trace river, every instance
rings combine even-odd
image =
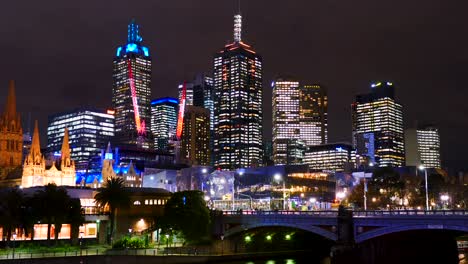
[[[248,260],[228,262],[217,262],[220,264],[329,264],[331,259],[327,258],[326,258],[322,260],[318,260],[314,261],[310,259],[308,259],[304,257],[296,258],[297,257],[291,258],[283,258],[277,257],[279,258],[276,258],[257,260],[250,261]]]

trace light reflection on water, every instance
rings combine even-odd
[[[309,259],[305,259],[301,258],[297,259],[284,259],[278,258],[280,259],[261,260],[249,261],[243,261],[225,262],[217,263],[220,264],[325,264],[330,263],[330,262],[329,258],[324,259],[321,261],[316,261]]]

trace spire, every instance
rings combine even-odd
[[[14,120],[16,121],[17,114],[16,109],[16,103],[15,86],[15,82],[14,80],[10,80],[9,83],[9,89],[6,106],[5,108],[5,112],[4,114],[7,120],[10,121]]]
[[[111,149],[111,145],[109,141],[108,144],[104,157],[104,159],[107,159],[112,160],[113,158],[113,154]]]
[[[128,26],[128,33],[127,42],[130,43],[140,44],[142,42],[142,38],[139,34],[139,25],[135,23],[135,18],[134,20],[133,18]]]
[[[33,135],[32,140],[32,142],[29,155],[33,158],[33,161],[35,161],[36,157],[40,157],[42,156],[40,148],[40,142],[39,135],[38,122],[39,121],[35,120],[35,126]]]
[[[106,153],[112,153],[111,149],[111,145],[109,141],[106,149]]]
[[[235,15],[234,16],[234,42],[237,42],[235,43],[241,42],[242,24],[242,17],[240,14],[240,10],[239,13]],[[240,4],[239,7],[240,9]]]
[[[70,155],[69,138],[69,134],[67,126],[64,131],[64,133],[62,145],[61,150],[61,156],[62,162],[63,162],[68,159],[68,160],[71,159]]]

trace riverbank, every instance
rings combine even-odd
[[[22,264],[75,264],[129,264],[135,264],[139,263],[152,264],[175,264],[198,263],[210,263],[229,262],[258,260],[276,258],[293,258],[309,256],[309,257],[313,256],[313,252],[309,251],[280,251],[276,252],[267,252],[249,253],[224,255],[202,256],[173,255],[163,256],[159,255],[153,256],[129,255],[106,255],[84,256],[51,257],[41,258],[23,258],[20,260]],[[2,263],[18,263],[19,259],[9,259],[7,260],[2,260]]]

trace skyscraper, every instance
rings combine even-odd
[[[396,167],[405,165],[404,129],[403,131],[403,107],[394,99],[394,85],[390,82],[378,82],[371,85],[371,91],[369,94],[359,95],[356,98],[356,102],[352,104],[352,119],[353,141],[353,147],[357,148],[357,154],[365,157],[371,162],[376,163],[380,166],[391,166]]]
[[[154,140],[154,146],[156,150],[167,150],[168,145],[170,140],[174,138],[176,133],[177,122],[178,104],[178,99],[169,97],[165,97],[163,98],[156,99],[151,102],[151,110],[152,114],[151,119],[151,129],[153,134]]]
[[[115,112],[115,144],[118,146],[125,146],[149,149],[153,145],[150,129],[150,109],[151,87],[151,59],[148,48],[142,45],[142,38],[139,34],[139,27],[133,20],[128,26],[127,44],[118,47],[113,63],[113,96],[112,101]]]
[[[178,85],[178,98],[180,103],[183,92],[184,88],[184,83],[185,85],[185,105],[194,105],[193,101],[194,99],[194,84],[190,82],[185,82],[182,84]]]
[[[59,157],[65,131],[68,128],[69,137],[65,142],[70,145],[71,157],[75,162],[76,171],[80,176],[87,173],[99,172],[98,168],[93,168],[90,164],[91,159],[99,155],[101,150],[105,148],[114,135],[114,118],[113,111],[103,111],[90,108],[81,108],[70,111],[56,114],[49,116],[48,120],[47,135],[47,148],[49,153],[54,153]]]
[[[216,54],[214,60],[214,89],[215,93],[214,108],[214,127],[215,135],[214,146],[215,166],[223,170],[229,170],[239,168],[256,166],[261,163],[262,157],[262,59],[252,48],[241,40],[241,33],[242,21],[241,15],[234,15],[234,42],[225,46],[223,50]]]
[[[300,138],[304,141],[307,146],[311,146],[323,144],[326,144],[328,140],[328,119],[327,115],[328,103],[327,91],[324,86],[317,84],[313,84],[311,85],[305,85],[301,86],[299,94]]]
[[[214,130],[214,122],[213,124],[214,116],[214,97],[213,82],[213,78],[202,74],[197,74],[193,82],[193,105],[199,107],[207,108],[210,112],[210,130]]]
[[[299,82],[295,80],[279,78],[273,84],[273,100],[272,104],[273,114],[273,160],[276,165],[282,165],[289,164],[289,159],[298,160],[293,157],[289,157],[289,148],[297,143],[293,142],[300,139],[299,91]]]
[[[423,165],[427,168],[434,168],[441,169],[440,148],[440,140],[439,131],[437,127],[432,125],[427,125],[425,126],[420,126],[416,129],[409,129],[405,130],[405,141],[406,163],[407,166],[416,166]]]
[[[210,150],[209,145],[210,141],[209,116],[209,110],[204,108],[187,105],[185,109],[182,137],[181,138],[181,156],[191,164],[196,165],[203,165],[205,166],[210,165]]]

